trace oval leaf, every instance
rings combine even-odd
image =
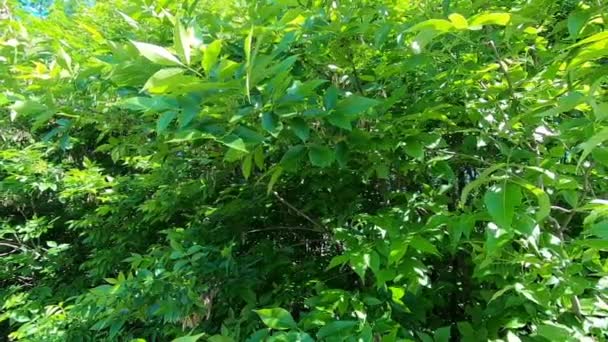
[[[254,310],[260,317],[264,324],[270,328],[280,330],[284,330],[298,327],[296,323],[293,319],[291,315],[287,310],[280,308],[268,308],[266,309]]]
[[[176,57],[163,47],[147,43],[132,41],[133,45],[137,48],[140,54],[149,60],[157,64],[171,66],[181,66],[182,64]]]
[[[320,167],[328,167],[332,165],[335,159],[335,155],[334,151],[325,146],[314,145],[309,148],[309,158],[312,165]]]

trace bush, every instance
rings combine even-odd
[[[0,296],[0,334],[15,341],[463,341],[606,341],[608,328],[608,125],[608,9],[602,1],[561,1],[539,0],[488,1],[292,0],[222,1],[111,0],[90,6],[56,3],[45,18],[34,17],[9,1],[0,24]]]

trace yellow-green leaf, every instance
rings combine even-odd
[[[182,63],[171,53],[163,47],[147,43],[132,41],[133,45],[137,48],[141,55],[153,62],[160,65],[177,66],[182,66]]]
[[[467,19],[463,16],[461,14],[455,13],[451,13],[453,14],[450,14],[448,18],[449,18],[455,28],[461,30],[463,29],[467,29],[469,25]]]
[[[254,310],[259,316],[265,325],[270,328],[280,330],[293,329],[297,327],[296,323],[289,312],[287,310],[280,308],[268,308],[266,309]]]
[[[453,28],[454,26],[452,22],[442,19],[431,19],[424,21],[417,24],[407,30],[409,32],[419,32],[419,31],[431,29],[438,32],[446,32]]]
[[[500,186],[496,186],[492,188],[488,189],[484,197],[484,202],[490,215],[497,224],[503,228],[509,230],[511,227],[515,213],[515,208],[520,205],[522,198],[520,188],[513,184],[507,183]]]
[[[511,19],[511,15],[508,13],[486,13],[475,16],[469,20],[469,27],[473,28],[474,27],[480,27],[486,25],[497,25],[504,26],[508,24]]]
[[[216,40],[205,47],[202,64],[203,68],[207,74],[211,74],[210,73],[217,63],[220,55],[222,44],[222,40]]]
[[[177,20],[177,23],[174,29],[174,36],[175,48],[183,60],[186,65],[190,65],[191,59],[191,49],[190,40],[187,29],[183,26],[179,20]]]

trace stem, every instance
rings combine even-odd
[[[353,76],[355,84],[355,86],[360,94],[361,95],[363,95],[363,91],[360,81],[359,75],[353,59],[352,54],[350,60],[353,72]]]
[[[302,217],[309,221],[310,222],[315,226],[322,229],[323,230],[327,230],[325,227],[318,223],[307,215],[288,202],[275,191],[273,193],[275,197],[285,205]]]
[[[581,312],[580,302],[577,296],[573,294],[572,299],[572,310],[574,311],[575,315],[579,317],[580,318],[583,316]]]
[[[505,76],[505,79],[508,85],[509,90],[512,100],[512,109],[514,109],[514,105],[516,104],[517,100],[515,96],[515,92],[512,81],[511,81],[506,64],[507,63],[504,63],[499,53],[493,40],[490,40],[489,43],[494,53],[501,70]]]
[[[590,190],[589,179],[589,174],[591,170],[591,166],[584,172],[583,193],[580,199],[584,200],[585,197]],[[566,217],[561,225],[560,230],[562,233],[565,232],[568,227],[568,226],[576,213],[576,209],[580,206],[577,203],[577,208],[574,208],[567,217]]]
[[[570,213],[574,211],[574,210],[567,209],[562,207],[553,205],[552,207],[551,205],[551,209],[557,210],[560,211],[567,213]]]
[[[258,232],[272,231],[283,230],[293,230],[308,231],[318,233],[323,233],[318,230],[304,227],[271,227],[267,228],[257,229],[246,231],[245,234],[248,234]]]
[[[188,70],[194,73],[199,77],[203,78],[204,77],[203,74],[202,74],[193,68],[192,68],[189,66],[185,66],[187,70]]]

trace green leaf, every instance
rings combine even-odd
[[[245,144],[242,138],[239,137],[231,134],[221,139],[220,142],[225,145],[235,150],[247,153],[249,152],[247,149]]]
[[[64,49],[63,47],[60,47],[58,52],[57,55],[57,61],[60,66],[67,70],[71,72],[73,72],[72,67],[72,59],[67,53]]]
[[[308,153],[311,164],[315,166],[324,168],[332,165],[335,159],[335,154],[333,150],[325,146],[317,145],[313,145],[309,147],[309,151]]]
[[[457,325],[458,329],[463,340],[464,342],[465,338],[468,341],[474,341],[476,336],[477,336],[477,333],[473,327],[469,322],[458,322]]]
[[[447,32],[455,26],[451,22],[443,19],[430,19],[419,23],[408,29],[407,32],[417,32],[425,30],[432,30],[438,32]]]
[[[140,27],[137,21],[132,18],[132,17],[121,11],[117,11],[119,10],[115,11],[124,19],[127,24],[136,30],[139,30],[140,28]]]
[[[484,197],[484,202],[489,213],[493,219],[498,225],[507,230],[510,230],[515,213],[515,208],[520,205],[522,198],[519,186],[508,183],[488,189]]]
[[[511,19],[511,15],[508,13],[486,13],[484,14],[478,15],[474,17],[469,20],[469,25],[472,29],[472,27],[480,27],[484,25],[497,25],[504,26],[508,24]]]
[[[271,176],[271,178],[267,186],[267,194],[271,193],[273,189],[274,186],[282,174],[283,172],[283,168],[279,166],[277,166],[274,170]]]
[[[19,100],[14,102],[15,103],[8,107],[11,109],[11,114],[10,118],[12,122],[17,118],[17,114],[25,116],[36,114],[40,113],[46,110],[48,108],[46,106],[36,101],[31,100],[27,100],[23,101]]]
[[[204,54],[202,64],[203,68],[207,74],[210,74],[213,69],[217,63],[219,58],[222,46],[222,40],[216,40],[205,47]]]
[[[372,271],[372,272],[376,273],[379,271],[380,263],[380,258],[379,254],[375,251],[372,251],[368,254],[370,254],[370,258],[369,267]]]
[[[345,320],[343,321],[334,321],[327,324],[320,328],[317,334],[317,338],[321,339],[329,337],[340,337],[349,335],[348,331],[349,332],[359,323],[356,321]]]
[[[366,323],[360,331],[357,342],[358,341],[373,341],[373,332],[372,327],[368,324]]]
[[[353,118],[373,107],[381,103],[376,100],[364,97],[354,95],[341,100],[337,104],[335,108],[336,113],[349,117]]]
[[[293,319],[290,313],[284,309],[280,308],[268,308],[266,309],[254,310],[259,316],[265,325],[270,328],[279,330],[294,329],[298,326]]]
[[[580,46],[608,39],[608,31],[604,31],[595,34],[589,37],[584,39],[579,42],[569,46],[568,49],[572,49]]]
[[[590,15],[586,12],[580,11],[574,11],[568,16],[567,23],[568,31],[572,39],[575,40],[578,38],[579,33],[585,24]]]
[[[262,127],[274,137],[277,137],[282,130],[283,128],[283,124],[275,114],[270,112],[264,112],[262,115]]]
[[[533,185],[524,181],[514,180],[513,183],[515,183],[530,191],[532,193],[537,197],[539,208],[536,214],[536,220],[540,221],[547,217],[550,213],[550,208],[551,206],[550,199],[547,193],[541,189],[536,187]]]
[[[608,148],[595,148],[593,151],[593,159],[599,163],[603,165],[608,167]]]
[[[579,168],[590,153],[597,147],[608,139],[608,127],[605,127],[586,141],[579,146],[583,151],[579,159],[578,163],[577,168]]]
[[[245,179],[248,179],[251,174],[253,163],[253,157],[250,155],[243,159],[243,161],[241,167],[242,172]]]
[[[350,264],[352,268],[359,277],[363,280],[366,272],[366,270],[369,266],[369,254],[365,253],[358,252],[353,254],[350,257]]]
[[[132,41],[133,45],[137,48],[141,55],[153,62],[160,65],[175,66],[182,66],[182,63],[172,54],[164,48],[156,45],[140,42]]]
[[[348,145],[343,141],[341,141],[341,142],[337,144],[335,150],[335,154],[336,160],[341,168],[346,168],[348,163],[348,159],[349,153]]]
[[[176,25],[174,29],[174,36],[175,48],[179,55],[182,59],[186,65],[190,65],[191,59],[191,51],[190,40],[189,36],[188,31],[182,24],[178,19]]]
[[[534,115],[536,117],[540,118],[550,116],[554,116],[561,113],[569,111],[573,109],[577,106],[585,101],[586,97],[582,93],[575,91],[568,94],[559,98],[556,107],[550,109]]]
[[[328,117],[327,118],[328,122],[337,127],[350,131],[352,130],[351,119],[345,115],[339,112],[334,112]]]
[[[235,342],[235,341],[232,337],[221,335],[215,335],[208,338],[208,342]]]
[[[305,148],[303,145],[297,145],[291,147],[283,156],[280,162],[283,168],[288,171],[298,171],[299,167],[301,161],[304,156]]]
[[[547,324],[542,324],[537,327],[536,334],[545,338],[551,341],[567,341],[571,340],[572,334],[571,330],[566,327],[562,325],[550,322],[545,323]]]
[[[339,91],[336,87],[332,85],[326,91],[323,99],[323,103],[326,111],[329,111],[335,108],[337,104]]]
[[[602,41],[602,40],[581,48],[577,55],[573,58],[567,68],[568,71],[574,70],[578,67],[586,62],[600,58],[608,55],[608,41]]]
[[[446,326],[440,328],[436,330],[433,337],[434,341],[435,342],[448,342],[450,341],[451,333],[451,328],[450,326]]]
[[[263,170],[264,168],[264,151],[262,146],[258,146],[254,152],[254,160],[255,164],[258,169]]]
[[[301,118],[294,118],[290,123],[290,127],[294,133],[299,137],[302,142],[306,142],[309,139],[310,135],[310,129],[306,121]]]
[[[279,75],[279,76],[291,69],[293,65],[297,61],[297,57],[298,56],[294,55],[285,59],[273,66],[269,69],[267,71],[267,75],[268,77],[272,76]]]
[[[385,164],[376,164],[374,168],[377,178],[382,179],[387,179],[389,178],[390,170],[389,166]]]
[[[142,89],[142,91],[148,91],[153,94],[164,93],[171,89],[171,87],[179,85],[178,76],[182,76],[185,70],[181,68],[166,68],[158,71],[149,78]]]
[[[396,263],[404,257],[407,251],[409,245],[409,241],[401,241],[394,239],[396,240],[392,241],[389,253],[388,260],[388,265],[391,265]]]
[[[424,158],[424,146],[419,140],[415,139],[408,139],[405,143],[404,149],[407,154],[411,157],[421,160]]]
[[[590,233],[605,240],[608,240],[608,220],[605,220],[598,223],[593,224],[589,230],[589,234]]]
[[[181,106],[182,108],[178,115],[179,125],[180,129],[187,127],[192,121],[199,113],[200,109],[199,105],[195,99],[185,96],[187,97],[182,98]]]
[[[576,240],[574,244],[578,245],[603,251],[608,251],[608,240],[602,239],[586,239],[584,240]]]
[[[251,335],[249,337],[246,341],[247,342],[267,342],[267,338],[269,334],[270,330],[266,328],[257,331]]]
[[[498,163],[484,170],[479,176],[479,177],[465,186],[462,192],[460,200],[460,206],[464,206],[467,200],[469,193],[476,188],[483,184],[491,182],[493,178],[490,178],[490,175],[501,168],[505,167],[506,163]]]
[[[448,17],[451,22],[455,28],[460,30],[467,29],[469,25],[467,19],[461,15],[457,13],[453,13],[448,16]]]
[[[602,102],[597,104],[596,103],[593,107],[594,109],[594,113],[596,120],[601,121],[608,119],[608,102]]]
[[[293,331],[289,332],[283,332],[276,334],[272,335],[272,336],[265,340],[265,342],[314,342],[311,336],[303,332]]]
[[[168,127],[173,120],[177,117],[177,113],[173,111],[169,111],[164,113],[160,116],[160,117],[157,123],[157,129],[156,129],[158,134],[162,134]]]
[[[436,247],[426,239],[425,239],[418,235],[417,235],[412,238],[412,239],[409,245],[413,248],[421,252],[439,255],[439,253]]]
[[[251,104],[251,96],[250,92],[251,84],[251,74],[253,66],[252,46],[254,30],[254,27],[252,26],[248,35],[245,40],[244,45],[244,51],[246,59],[245,61],[247,73],[246,74],[246,86],[245,88],[246,92],[246,96]]]
[[[350,260],[348,255],[337,255],[339,256],[334,256],[330,261],[329,265],[325,268],[326,271],[331,269],[337,266],[343,265],[344,264]]]
[[[506,337],[506,342],[521,342],[521,339],[516,335],[513,332],[509,331],[508,330]]]
[[[425,333],[421,332],[417,332],[417,334],[419,338],[422,342],[433,342],[433,338],[429,335]]]
[[[391,299],[395,302],[399,304],[404,305],[404,304],[401,299],[403,298],[405,294],[405,290],[403,288],[399,287],[389,287],[389,291],[391,292]]]
[[[172,340],[172,342],[194,342],[198,341],[201,337],[205,335],[206,334],[202,333],[200,334],[194,335],[190,335],[177,338]]]

